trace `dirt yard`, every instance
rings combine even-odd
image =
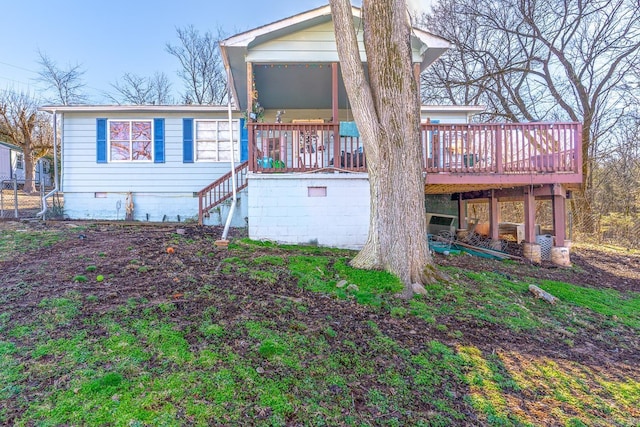
[[[273,286],[265,286],[249,276],[224,275],[221,269],[226,251],[214,247],[213,242],[221,236],[221,228],[173,224],[137,227],[98,223],[90,226],[80,222],[29,223],[1,221],[0,230],[65,230],[67,238],[51,246],[21,253],[9,259],[0,260],[3,303],[12,313],[12,322],[26,322],[41,301],[72,291],[93,295],[101,304],[83,306],[81,316],[86,319],[114,310],[133,298],[143,298],[152,304],[167,301],[178,306],[180,316],[186,319],[198,316],[205,308],[195,300],[186,299],[200,283],[214,279],[231,293],[239,295],[250,295],[256,310],[265,310],[277,296],[304,300],[309,309],[308,315],[319,323],[330,314],[344,325],[356,325],[364,319],[378,319],[380,315],[355,308],[350,302],[316,296],[296,286],[295,278],[284,277]],[[554,328],[540,330],[534,335],[512,331],[498,325],[458,319],[452,315],[438,320],[450,330],[462,331],[460,335],[453,337],[442,328],[408,317],[391,317],[378,323],[387,335],[407,348],[420,347],[425,343],[419,337],[438,340],[452,346],[472,345],[488,353],[509,352],[577,362],[598,369],[609,370],[610,375],[628,377],[629,372],[617,372],[618,366],[640,367],[640,341],[636,332],[630,329],[604,330],[584,329],[572,332],[570,342]],[[574,245],[571,256],[573,268],[558,268],[546,262],[541,265],[532,265],[526,262],[502,262],[471,256],[447,256],[435,254],[436,262],[443,267],[455,266],[474,272],[495,272],[513,281],[523,277],[566,282],[585,287],[609,288],[622,292],[640,292],[640,254],[610,252]],[[103,283],[77,281],[73,278],[86,273],[87,266],[99,262]],[[220,317],[232,319],[241,311],[252,308],[228,304],[218,306]],[[249,257],[255,259],[273,254],[274,248],[256,248]],[[232,230],[230,238],[243,237],[244,230]],[[22,289],[23,283],[40,283],[37,287]],[[366,345],[367,336],[363,335],[359,344]],[[175,254],[166,253],[168,246],[174,248]],[[52,338],[66,331],[52,331]],[[527,400],[527,391],[523,390],[520,397]],[[180,239],[176,241],[176,232],[179,228]],[[286,256],[281,250],[277,255]]]

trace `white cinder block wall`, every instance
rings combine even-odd
[[[357,249],[361,248],[366,241],[369,224],[369,185],[367,173],[303,174],[249,174],[248,200],[249,238],[256,240],[271,240],[279,243],[298,244],[316,244],[323,246]]]

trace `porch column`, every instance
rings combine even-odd
[[[253,66],[252,62],[247,62],[246,66],[247,68],[247,112],[252,111],[253,103],[253,89],[254,85],[253,74]]]
[[[558,184],[554,184],[553,187],[552,205],[554,233],[555,237],[555,246],[560,247],[565,247],[566,229],[565,221],[566,215],[566,209],[565,200],[566,194],[562,185]]]
[[[252,111],[253,107],[253,66],[252,62],[247,62],[246,66],[247,68],[247,116],[246,123],[248,134],[248,150],[249,170],[254,172],[255,168],[255,144],[254,129],[251,124],[251,120],[249,117],[248,112]]]
[[[336,61],[331,64],[332,70],[332,109],[333,123],[339,123],[339,104],[338,100],[339,94],[338,96],[339,76],[339,65]]]
[[[489,205],[489,213],[490,233],[490,237],[492,241],[492,246],[495,248],[499,248],[500,243],[499,240],[499,204],[498,199],[495,195],[495,190],[490,190]]]

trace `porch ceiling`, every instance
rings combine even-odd
[[[332,70],[330,64],[271,64],[269,65],[254,65],[254,72],[256,89],[259,95],[258,100],[265,109],[332,109]],[[345,87],[339,74],[339,107],[347,108],[347,99]]]

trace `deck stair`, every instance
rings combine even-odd
[[[203,218],[208,217],[210,210],[233,196],[232,179],[233,174],[229,172],[198,192],[199,204],[199,210],[198,221],[201,226],[203,223]],[[237,192],[239,192],[248,186],[247,178],[248,166],[249,162],[245,161],[236,167],[234,171],[236,178]]]

